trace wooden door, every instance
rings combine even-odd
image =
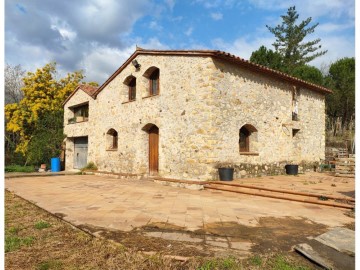
[[[159,131],[158,127],[154,125],[150,128],[149,133],[149,171],[151,175],[157,174],[158,173],[159,163],[158,161],[159,157]]]
[[[88,144],[88,137],[77,137],[79,138],[74,138],[74,168],[79,169],[80,169],[86,166],[87,164]]]

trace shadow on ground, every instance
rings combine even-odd
[[[186,256],[213,256],[222,252],[229,254],[243,255],[244,257],[254,254],[265,254],[269,252],[288,252],[292,250],[292,246],[323,233],[327,231],[327,226],[313,222],[307,219],[287,217],[283,218],[267,217],[261,217],[258,222],[258,226],[249,226],[238,224],[234,222],[228,222],[210,223],[204,224],[203,228],[196,231],[186,231],[184,228],[167,223],[151,223],[146,226],[136,228],[129,232],[125,232],[121,231],[87,225],[83,225],[77,226],[82,229],[105,238],[120,243],[126,247],[148,252],[160,252],[173,255]]]

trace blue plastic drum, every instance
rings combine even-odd
[[[51,158],[51,171],[54,172],[60,172],[60,158],[58,157],[54,158]]]

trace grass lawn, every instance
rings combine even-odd
[[[257,255],[242,261],[236,257],[216,258],[193,257],[185,261],[177,260],[158,253],[150,256],[127,248],[121,245],[104,239],[96,238],[51,215],[45,211],[5,190],[5,266],[6,270],[15,269],[33,269],[37,270],[58,269],[148,269],[197,269],[201,270],[220,269],[263,269],[286,270],[302,270],[313,269],[309,263],[306,267],[295,257],[289,254],[277,254]]]

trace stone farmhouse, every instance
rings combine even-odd
[[[325,97],[331,90],[290,76],[250,62],[225,52],[214,50],[148,50],[137,48],[130,58],[98,88],[87,85],[79,85],[64,103],[64,132],[67,136],[66,141],[66,169],[81,168],[91,161],[95,163],[100,171],[128,174],[142,176],[156,175],[167,178],[203,180],[218,179],[217,166],[223,162],[235,166],[235,177],[239,178],[251,175],[277,174],[284,172],[284,165],[290,162],[299,164],[304,168],[311,168],[325,157]]]

